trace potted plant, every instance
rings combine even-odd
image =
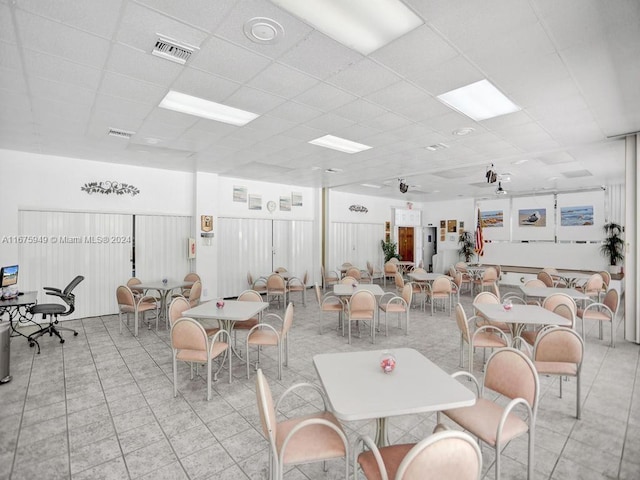
[[[385,259],[384,262],[388,262],[392,258],[398,258],[400,261],[400,257],[397,251],[397,243],[389,241],[381,240],[381,245]]]
[[[458,242],[460,246],[458,250],[459,254],[464,257],[465,261],[467,264],[475,253],[475,246],[474,239],[471,232],[463,232],[460,236]]]
[[[600,248],[601,253],[609,260],[609,271],[612,273],[620,273],[621,268],[620,264],[624,259],[624,241],[622,237],[623,228],[620,224],[613,222],[604,224],[603,229],[606,235],[603,243]]]

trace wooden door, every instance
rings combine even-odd
[[[402,261],[414,261],[414,227],[399,227],[398,229],[399,233],[398,252],[400,256]]]

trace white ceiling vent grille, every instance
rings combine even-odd
[[[125,139],[129,139],[136,133],[134,132],[128,131],[110,127],[107,135]]]
[[[164,36],[159,36],[151,53],[156,56],[184,65],[197,47],[182,43]]]

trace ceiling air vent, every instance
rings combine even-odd
[[[128,131],[120,129],[114,128],[109,128],[108,135],[120,138],[129,139],[136,133],[134,132]]]
[[[164,36],[159,36],[151,53],[156,56],[184,65],[197,47],[182,43]]]
[[[448,148],[448,145],[447,145],[443,143],[439,143],[425,147],[428,150],[432,151],[436,151]]]

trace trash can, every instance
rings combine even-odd
[[[0,324],[0,383],[8,383],[12,378],[10,374],[10,335],[11,331],[10,327],[10,323],[6,321],[2,321]]]

